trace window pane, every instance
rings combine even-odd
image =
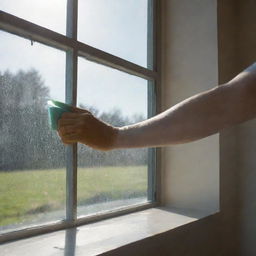
[[[40,0],[0,0],[0,10],[7,12],[11,14],[39,25],[50,29],[60,33],[65,34],[66,32],[66,10],[67,0],[48,0],[44,1]]]
[[[79,215],[86,215],[105,210],[111,210],[118,207],[130,205],[147,201],[147,180],[148,170],[147,149],[116,150],[108,152],[100,152],[79,144],[78,151],[78,209]],[[130,75],[80,58],[78,64],[78,105],[89,110],[101,119],[115,126],[124,126],[147,118],[147,80]]]
[[[127,0],[123,1],[117,0],[79,0],[78,19],[78,39],[83,42],[92,46],[108,52],[117,56],[145,67],[147,66],[147,20],[148,0]]]
[[[65,218],[65,149],[58,139],[57,134],[49,129],[46,103],[49,97],[64,101],[65,75],[65,53],[38,43],[31,45],[30,41],[4,32],[0,32],[1,47],[0,52],[0,128],[1,132],[0,143],[0,233],[13,229],[30,225]]]

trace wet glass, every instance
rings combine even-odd
[[[65,35],[66,31],[66,16],[67,0],[48,0],[44,1],[40,0],[0,0],[0,10],[7,12],[18,17],[34,23]]]
[[[79,0],[78,5],[78,40],[94,47],[112,54],[147,68],[147,53],[148,41],[150,38],[148,35],[148,23],[151,24],[148,18],[148,0],[127,0],[123,1],[117,0]]]
[[[104,211],[112,210],[121,207],[142,203],[147,201],[148,162],[148,149],[135,149],[115,150],[107,152],[97,151],[80,144],[78,146],[78,215],[88,215]],[[79,58],[78,63],[78,106],[87,109],[100,119],[115,126],[122,126],[138,122],[147,119],[148,99],[148,81],[144,79],[113,69]]]
[[[49,128],[47,108],[47,100],[51,98],[64,102],[65,88],[65,52],[54,49],[35,42],[32,46],[30,41],[5,32],[0,32],[1,47],[0,52],[0,128],[1,132],[0,143],[0,233],[33,225],[64,219],[65,215],[65,199],[66,195],[65,186],[65,148],[60,141],[56,133]]]

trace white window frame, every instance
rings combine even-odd
[[[79,56],[83,57],[92,61],[148,80],[148,118],[154,115],[158,112],[159,100],[159,86],[160,82],[159,61],[157,50],[159,44],[156,40],[159,35],[156,28],[159,27],[157,14],[159,7],[159,1],[155,0],[148,0],[148,49],[147,53],[148,57],[148,69],[121,58],[78,41],[77,38],[78,0],[67,0],[67,17],[66,36],[30,22],[0,10],[0,29],[7,32],[17,35],[30,40],[39,42],[66,52],[66,102],[76,107],[77,91],[77,64]],[[118,210],[109,211],[103,214],[97,214],[87,217],[77,218],[77,145],[67,146],[66,181],[66,219],[43,225],[39,225],[32,227],[6,233],[0,235],[0,243],[36,235],[67,228],[75,227],[84,224],[149,208],[157,205],[160,197],[159,192],[159,174],[158,174],[160,154],[159,150],[154,148],[149,149],[148,154],[148,202],[137,205],[131,205]]]

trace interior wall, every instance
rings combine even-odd
[[[239,182],[240,180],[239,189],[239,225],[240,229],[239,232],[241,244],[240,253],[244,256],[252,256],[256,255],[256,246],[255,242],[256,232],[256,184],[256,119],[254,119],[237,127],[237,136],[239,160]],[[237,5],[238,13],[236,20],[237,50],[238,68],[242,70],[256,61],[256,0],[239,0]]]
[[[251,256],[256,255],[256,246],[255,242],[256,230],[255,211],[256,213],[256,202],[255,198],[256,190],[256,163],[255,159],[256,145],[255,133],[256,127],[256,119],[252,120],[222,132],[220,136],[221,164],[222,172],[227,174],[222,176],[227,178],[222,180],[224,186],[229,192],[222,195],[222,202],[223,208],[227,205],[231,206],[227,210],[227,221],[234,220],[234,225],[232,225],[226,235],[231,237],[236,230],[237,232],[238,255]],[[255,13],[256,7],[256,0],[227,0],[225,1],[219,1],[219,75],[221,83],[225,82],[254,62],[256,59],[256,17]]]
[[[165,17],[163,26],[162,41],[162,111],[189,97],[218,85],[218,65],[217,32],[217,2],[210,0],[205,1],[197,0],[173,0],[164,2]],[[219,141],[218,134],[196,142],[181,145],[176,145],[162,149],[163,162],[162,185],[162,203],[167,206],[184,209],[200,211],[211,213],[218,211],[219,207]]]
[[[223,246],[227,252],[232,251],[233,254],[240,255],[239,249],[240,245],[238,220],[238,215],[239,207],[238,203],[239,193],[239,156],[237,134],[237,126],[223,130],[220,134],[220,203],[221,221],[218,225],[223,226],[221,234],[224,242]],[[237,1],[233,0],[218,0],[218,59],[219,81],[220,84],[227,82],[235,76],[239,71],[237,58],[238,46],[236,42],[237,31],[236,27],[237,27],[236,21],[238,13]]]

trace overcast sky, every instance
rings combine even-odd
[[[133,62],[142,66],[146,66],[147,24],[147,0],[79,0],[78,39],[88,44]],[[147,81],[110,68],[105,67],[79,58],[78,67],[78,103],[82,103],[85,105],[92,105],[102,111],[108,111],[116,107],[120,108],[125,115],[142,114],[146,115],[147,107]],[[0,31],[0,70],[3,71],[8,69],[12,72],[16,72],[21,69],[26,70],[33,68],[37,69],[41,75],[46,84],[50,89],[51,98],[64,101],[65,75],[65,53],[60,51],[35,42],[31,47],[31,41]],[[48,28],[60,33],[65,34],[66,12],[66,0],[0,0],[0,9]]]

